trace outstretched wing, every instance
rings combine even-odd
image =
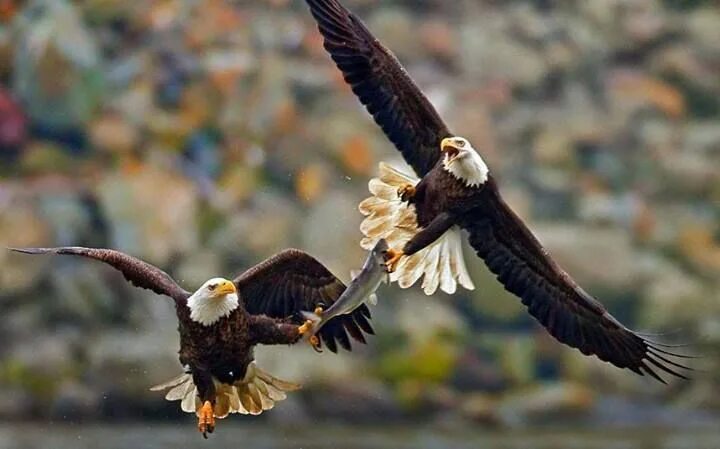
[[[508,291],[518,296],[531,314],[560,342],[577,349],[586,355],[595,355],[600,359],[621,368],[627,368],[641,375],[647,374],[664,383],[663,379],[656,373],[658,369],[674,376],[686,378],[678,369],[691,369],[672,360],[673,357],[684,357],[666,350],[667,346],[652,342],[625,327],[616,319],[594,298],[577,285],[571,277],[558,266],[520,219],[501,198],[495,184],[491,182],[487,187],[487,200],[479,213],[470,212],[464,219],[463,227],[470,233],[470,243],[489,268]]]
[[[237,277],[234,281],[249,313],[254,314],[262,314],[276,318],[289,318],[300,325],[304,320],[302,311],[312,311],[319,306],[327,309],[339,298],[346,288],[344,284],[331,273],[327,268],[314,258],[306,253],[295,249],[288,249],[264,261]],[[364,333],[375,334],[369,321],[371,315],[367,306],[363,305],[350,314],[338,316],[322,327],[318,333],[321,339],[332,352],[337,352],[337,343],[347,350],[351,350],[350,337],[365,344]]]
[[[168,296],[177,301],[185,301],[191,294],[181,288],[169,275],[160,269],[148,263],[118,251],[108,249],[77,247],[56,247],[54,248],[9,248],[13,251],[28,254],[53,254],[82,256],[103,262],[119,270],[128,281],[135,286],[151,290],[156,293]]]
[[[306,0],[324,38],[324,46],[344,75],[345,80],[378,124],[419,176],[423,176],[433,168],[440,156],[440,144],[443,138],[450,136],[450,132],[432,105],[413,81],[393,54],[376,39],[359,19],[345,8],[336,0]]]

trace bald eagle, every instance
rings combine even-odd
[[[324,46],[361,102],[421,179],[404,174],[384,164],[380,167],[381,177],[370,182],[370,189],[374,196],[361,203],[360,211],[369,217],[360,225],[365,238],[361,244],[366,248],[382,237],[391,245],[389,266],[393,273],[391,280],[397,281],[401,287],[409,287],[422,277],[424,291],[430,295],[438,288],[453,294],[458,283],[470,290],[473,286],[464,264],[461,246],[462,230],[468,231],[470,244],[506,289],[520,298],[530,313],[560,342],[621,368],[627,368],[641,375],[647,374],[664,383],[656,369],[685,379],[676,369],[690,369],[668,358],[678,355],[628,329],[613,317],[596,299],[584,291],[550,256],[521,220],[504,201],[486,163],[467,139],[453,134],[393,54],[378,41],[361,21],[336,0],[306,0],[324,39]]]
[[[131,284],[173,298],[179,325],[180,342],[179,359],[186,371],[174,380],[152,387],[154,391],[170,389],[165,399],[181,401],[182,410],[198,415],[198,429],[205,437],[215,429],[215,418],[225,418],[229,413],[258,414],[273,408],[275,402],[285,399],[287,392],[298,389],[299,385],[278,379],[263,371],[255,365],[253,350],[255,345],[295,344],[312,328],[311,322],[302,319],[302,312],[331,306],[345,290],[345,285],[317,260],[302,251],[291,249],[283,251],[248,270],[232,280],[221,278],[210,279],[193,293],[184,290],[167,273],[141,260],[115,250],[77,247],[52,248],[13,248],[18,252],[29,254],[53,254],[81,256],[101,261],[119,270]],[[363,304],[351,313],[333,318],[317,332],[320,342],[324,342],[332,352],[337,352],[338,346],[351,351],[350,337],[365,344],[364,333],[373,334],[369,309]]]

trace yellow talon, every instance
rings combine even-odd
[[[397,265],[402,257],[404,256],[404,252],[401,250],[393,250],[392,248],[387,251],[386,256],[386,265],[387,269],[390,273],[394,272],[397,267]]]
[[[303,335],[307,333],[312,330],[313,326],[313,322],[310,320],[306,320],[305,323],[298,327],[298,334]]]
[[[310,337],[309,342],[312,347],[316,352],[321,353],[322,353],[321,345],[319,337],[316,336],[318,335],[314,335]]]
[[[397,192],[401,200],[401,201],[408,202],[415,196],[416,190],[414,186],[410,184],[406,184],[398,188]]]
[[[314,310],[314,314],[320,316],[324,313],[324,309],[323,308],[318,306]]]
[[[213,407],[210,401],[205,401],[199,413],[198,425],[198,429],[202,434],[205,439],[207,439],[207,433],[213,433],[215,426],[215,421]]]

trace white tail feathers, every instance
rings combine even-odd
[[[263,371],[253,362],[248,365],[245,377],[231,385],[222,383],[215,379],[216,399],[214,407],[214,414],[216,418],[221,419],[226,417],[231,413],[236,413],[258,415],[264,411],[272,409],[276,402],[286,399],[286,392],[298,390],[301,386],[296,384],[278,379]],[[150,391],[160,391],[170,388],[165,397],[169,401],[181,400],[181,409],[186,412],[199,414],[202,404],[191,374],[185,373],[170,381],[151,387]]]
[[[365,250],[371,250],[379,239],[384,238],[392,249],[401,249],[419,230],[414,206],[402,201],[398,194],[398,188],[409,184],[413,186],[417,185],[418,179],[400,172],[385,163],[379,163],[380,177],[372,179],[369,183],[369,190],[373,195],[360,203],[359,210],[366,217],[359,228],[365,236],[360,243]],[[427,247],[411,256],[402,258],[395,271],[390,277],[391,282],[397,281],[400,288],[409,288],[423,276],[422,289],[428,295],[432,295],[439,288],[450,295],[455,292],[458,284],[469,290],[474,290],[474,285],[467,271],[462,251],[462,237],[460,228],[454,226],[440,238]]]

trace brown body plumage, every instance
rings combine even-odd
[[[403,248],[404,254],[411,255],[426,247],[436,240],[452,226],[460,223],[463,217],[477,212],[485,203],[485,191],[496,187],[493,179],[478,187],[469,187],[461,180],[453,176],[444,169],[442,160],[439,162],[422,178],[415,188],[415,192],[407,201],[415,207],[418,225],[421,229]]]
[[[179,321],[180,346],[179,357],[181,365],[189,367],[202,400],[214,397],[212,378],[226,384],[232,384],[244,378],[248,366],[254,359],[254,346],[261,344],[265,345],[294,344],[302,337],[298,331],[298,325],[285,320],[258,315],[250,315],[243,307],[239,307],[228,316],[219,319],[216,323],[206,326],[190,319],[189,310],[184,304],[175,304]]]
[[[428,294],[449,278],[445,292],[454,292],[456,278],[462,285],[463,270],[456,270],[463,258],[454,256],[452,251],[441,252],[452,245],[437,243],[451,235],[461,228],[468,232],[470,244],[506,289],[519,297],[528,310],[556,339],[587,354],[642,375],[648,374],[661,381],[657,369],[679,377],[685,377],[677,369],[690,369],[669,358],[682,356],[666,351],[662,345],[650,341],[619,323],[600,303],[578,286],[568,274],[559,267],[521,220],[502,199],[496,183],[479,155],[465,139],[453,136],[434,108],[392,53],[379,42],[359,19],[336,0],[306,0],[324,39],[324,46],[360,101],[421,179],[417,180],[381,164],[381,177],[370,181],[370,189],[374,196],[362,202],[359,210],[368,217],[360,228],[367,237],[360,243],[367,248],[379,237],[401,244],[391,262],[403,274],[394,273],[401,287],[408,287],[424,275],[423,287]],[[433,260],[429,264],[417,256],[422,250]],[[459,160],[470,162],[466,167],[450,166]]]
[[[341,296],[345,285],[313,257],[299,250],[286,250],[259,264],[230,281],[222,279],[210,280],[193,294],[183,289],[165,272],[143,261],[114,250],[76,247],[14,249],[25,254],[56,254],[82,256],[102,261],[121,271],[130,283],[173,298],[179,323],[180,345],[179,358],[187,373],[153,389],[170,389],[166,397],[170,400],[181,400],[183,410],[197,413],[200,418],[199,426],[204,435],[214,429],[214,417],[223,418],[232,412],[256,414],[273,407],[274,402],[285,398],[285,393],[299,386],[272,377],[255,366],[253,350],[256,345],[295,344],[308,325],[302,316],[302,311],[313,311],[318,307],[327,308]],[[350,338],[365,343],[363,332],[372,334],[373,330],[369,322],[370,314],[367,306],[361,306],[352,313],[331,319],[317,334],[332,352],[336,352],[338,343],[347,350],[351,349]],[[194,316],[194,305],[216,307],[215,300],[220,301],[215,316],[206,321],[207,309]]]

